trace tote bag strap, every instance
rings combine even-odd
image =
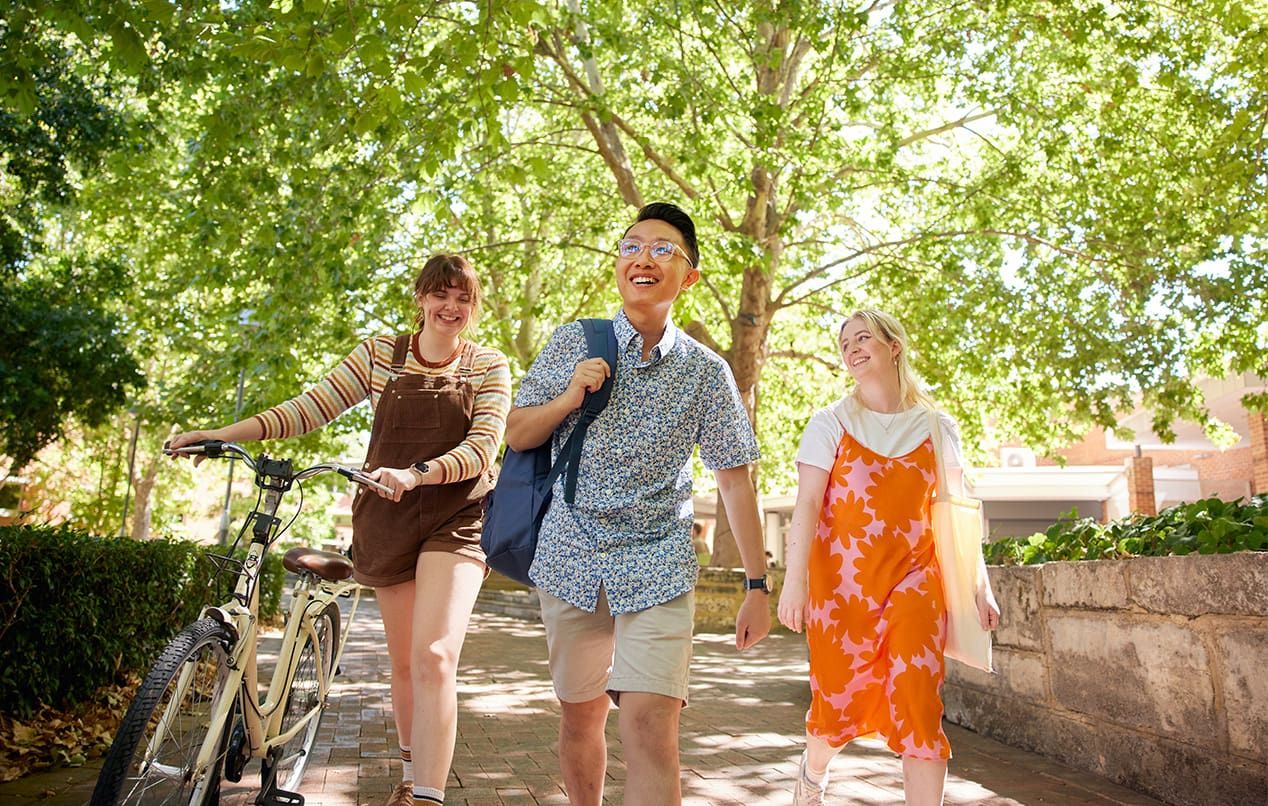
[[[947,485],[947,479],[943,451],[943,433],[939,416],[936,410],[930,409],[928,414],[931,439],[935,458],[936,472],[936,479],[935,500],[945,497],[950,495]]]

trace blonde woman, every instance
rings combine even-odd
[[[353,505],[353,555],[358,582],[374,587],[383,620],[391,666],[391,695],[403,765],[403,781],[388,798],[390,806],[442,803],[456,736],[456,668],[470,615],[486,569],[479,539],[482,522],[481,500],[490,488],[490,471],[501,440],[510,403],[510,377],[506,357],[461,337],[481,307],[481,287],[473,268],[461,255],[438,254],[429,259],[413,283],[416,309],[415,333],[371,338],[359,345],[324,381],[290,401],[221,429],[181,433],[170,442],[174,448],[204,439],[243,441],[292,437],[314,430],[368,397],[375,415],[364,469],[393,492],[374,495],[360,487]]]
[[[854,386],[850,393],[810,418],[798,454],[798,493],[788,540],[787,576],[778,607],[780,622],[798,632],[807,630],[812,701],[806,717],[806,743],[793,798],[798,806],[824,803],[830,761],[851,739],[878,734],[901,759],[907,804],[941,804],[950,745],[941,729],[946,610],[930,525],[930,506],[937,475],[928,412],[936,408],[911,367],[907,334],[895,318],[879,311],[862,310],[850,315],[839,330],[838,346]],[[949,485],[959,490],[963,465],[955,423],[940,412]],[[977,598],[982,627],[994,630],[1000,616],[983,565]]]

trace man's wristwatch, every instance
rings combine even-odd
[[[746,578],[744,588],[746,592],[752,590],[760,590],[769,595],[772,592],[768,582],[768,577],[764,575],[759,578]]]
[[[424,475],[429,471],[429,464],[425,461],[421,461],[412,465],[413,469]]]

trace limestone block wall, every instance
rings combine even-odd
[[[948,660],[944,697],[947,719],[1011,745],[1040,752],[1176,804],[1268,804],[1268,552],[1059,563],[1022,567],[991,567],[991,579],[1004,616],[995,641],[996,674],[989,675]]]
[[[741,570],[706,567],[701,569],[697,582],[695,605],[695,631],[700,632],[734,633],[736,613],[745,596],[743,589],[746,574]],[[769,598],[769,602],[773,629],[781,629],[777,616],[778,595],[782,585],[784,569],[768,568],[766,572],[774,592]]]

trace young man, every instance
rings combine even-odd
[[[618,371],[610,402],[586,433],[573,506],[564,501],[561,479],[541,528],[536,556],[529,574],[539,588],[554,686],[561,703],[560,764],[571,805],[596,806],[601,802],[607,757],[604,729],[610,701],[620,706],[619,727],[627,768],[625,801],[638,804],[671,804],[681,802],[678,750],[679,713],[687,698],[697,563],[691,540],[691,455],[698,444],[703,463],[715,473],[749,581],[736,621],[736,647],[743,650],[764,638],[770,626],[760,520],[746,465],[758,459],[757,443],[730,370],[721,358],[676,328],[669,318],[674,299],[699,279],[699,255],[693,220],[675,205],[662,203],[646,205],[617,245],[615,276],[623,304],[615,319]],[[525,377],[507,422],[507,445],[524,451],[553,438],[556,453],[571,432],[586,392],[600,387],[611,370],[602,358],[588,359],[582,325],[574,322],[558,328]]]

